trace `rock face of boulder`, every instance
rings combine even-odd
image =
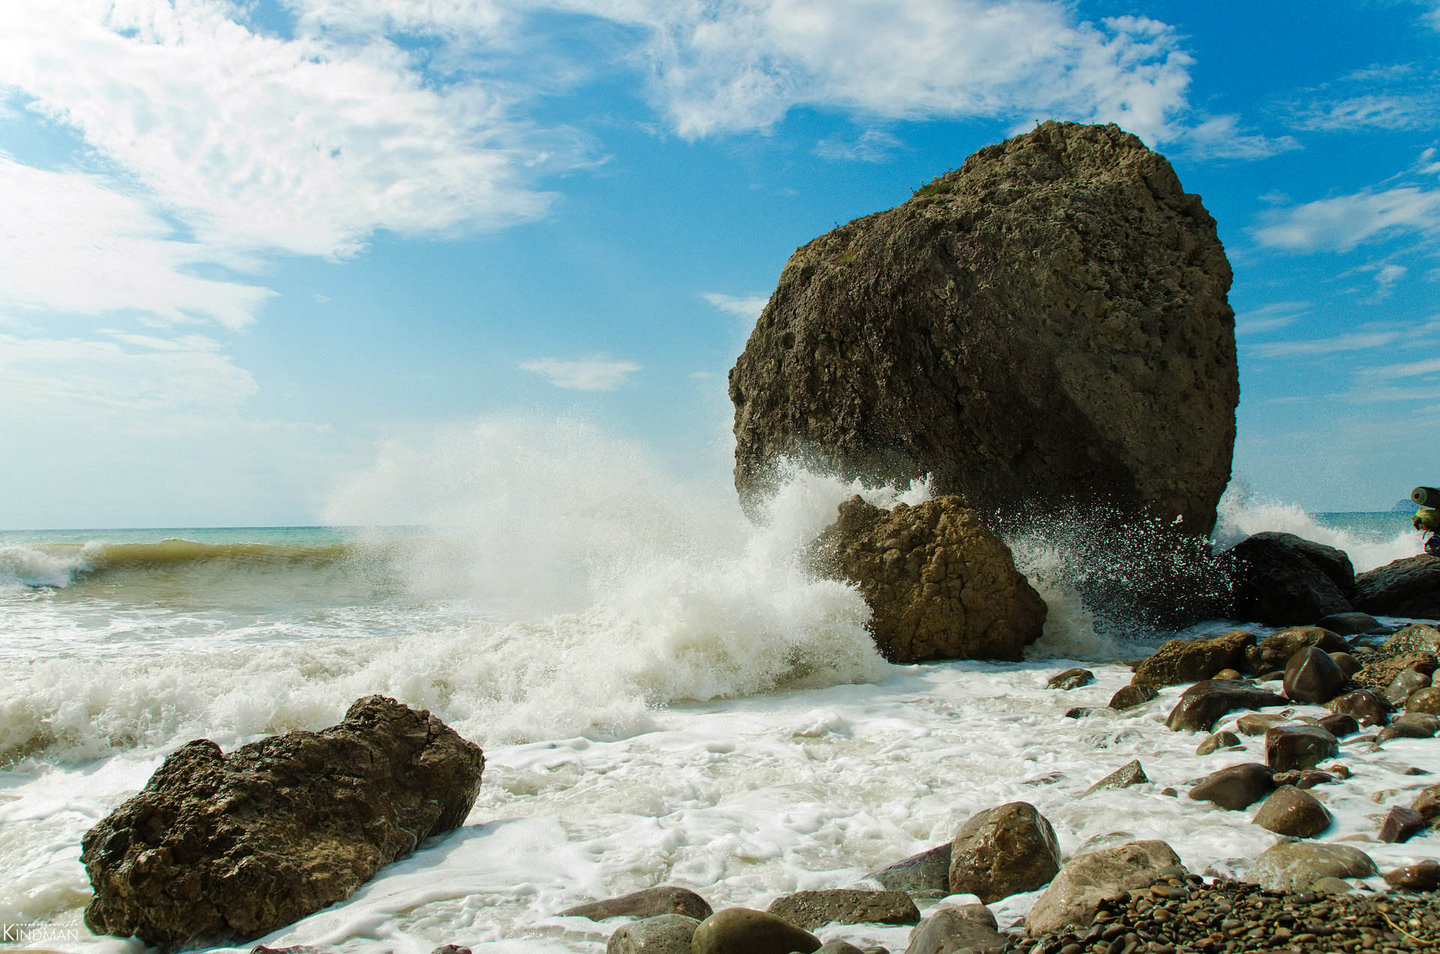
[[[1248,537],[1227,551],[1222,559],[1232,579],[1233,616],[1270,625],[1309,624],[1329,615],[1348,612],[1352,609],[1351,598],[1355,591],[1355,574],[1349,557],[1340,550],[1310,541],[1289,533],[1267,531]]]
[[[984,510],[1030,503],[1055,507],[1095,504],[1182,521],[1190,532],[1208,532],[1230,472],[1238,389],[1233,313],[1226,299],[1232,275],[1215,227],[1198,196],[1185,194],[1169,162],[1117,127],[1048,122],[1021,136],[984,148],[897,207],[841,226],[794,252],[728,381],[735,410],[736,486],[748,508],[782,456],[797,456],[843,474],[892,479],[931,474],[938,493],[959,493]]]
[[[953,496],[936,498],[913,507],[902,504],[887,512],[855,496],[840,506],[837,522],[818,542],[819,562],[824,571],[856,583],[873,613],[870,626],[879,651],[893,663],[949,659],[1020,659],[1024,647],[1041,636],[1047,606],[1015,567],[1009,548],[981,523],[978,515]]]
[[[985,905],[1017,893],[1034,890],[1048,883],[1060,869],[1060,850],[1052,825],[1030,803],[1011,802],[981,812],[968,819],[953,840],[949,884],[951,893],[974,893]]]
[[[1169,640],[1136,667],[1133,678],[1133,683],[1160,687],[1209,679],[1223,669],[1243,667],[1247,650],[1256,644],[1256,635],[1244,630],[1234,630],[1219,636],[1196,640],[1176,639]]]
[[[413,851],[421,840],[460,826],[477,796],[484,764],[482,752],[435,717],[378,695],[354,702],[341,723],[318,732],[297,731],[247,744],[226,755],[210,740],[192,741],[169,756],[143,789],[85,835],[81,857],[95,891],[84,918],[95,933],[134,936],[163,947],[189,946],[204,942],[243,941],[266,934],[349,895],[384,865]]]
[[[1147,887],[1160,879],[1162,871],[1181,865],[1180,859],[1169,845],[1161,840],[1133,842],[1117,847],[1078,855],[1068,863],[1036,902],[1026,919],[1026,929],[1033,936],[1068,928],[1089,926],[1102,900],[1119,896],[1125,892]]]
[[[1357,591],[1354,603],[1360,609],[1371,614],[1428,619],[1440,619],[1440,558],[1424,554],[1399,560],[1359,575],[1356,579]]]

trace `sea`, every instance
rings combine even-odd
[[[378,692],[431,711],[486,751],[483,786],[465,825],[388,867],[348,899],[259,940],[215,951],[301,945],[354,954],[425,954],[445,943],[489,953],[601,952],[617,923],[558,916],[567,907],[660,884],[689,886],[715,905],[763,908],[785,892],[862,884],[873,871],[948,840],[974,812],[1016,799],[1031,802],[1052,822],[1065,855],[1136,838],[1164,838],[1194,873],[1235,877],[1278,838],[1239,813],[1183,797],[1193,780],[1232,763],[1264,759],[1260,743],[1197,757],[1198,734],[1169,732],[1163,723],[1181,688],[1123,715],[1101,708],[1163,633],[1128,629],[1081,597],[1076,582],[1088,558],[1042,526],[1011,537],[1017,563],[1050,606],[1045,634],[1023,661],[890,665],[877,654],[865,630],[869,610],[853,588],[814,576],[804,553],[844,499],[857,492],[880,505],[925,500],[927,485],[869,488],[794,468],[778,482],[758,525],[743,518],[731,494],[690,488],[619,452],[571,448],[570,471],[535,469],[498,481],[490,464],[455,463],[424,489],[394,460],[338,495],[327,527],[6,531],[0,537],[0,942],[18,951],[143,952],[141,941],[90,935],[81,918],[91,890],[79,858],[82,835],[143,785],[171,750],[202,736],[228,749],[268,734],[333,725],[356,698]],[[1351,738],[1340,750],[1353,777],[1317,789],[1337,821],[1320,839],[1358,845],[1385,870],[1434,855],[1432,838],[1392,846],[1376,840],[1380,817],[1440,774],[1440,745],[1397,739],[1379,750]],[[1345,550],[1360,571],[1421,551],[1407,513],[1316,513],[1227,493],[1216,540],[1222,544],[1261,530],[1286,530]],[[904,950],[907,927],[829,926],[818,934]],[[1138,758],[1150,782],[1086,795],[1097,779]],[[1068,692],[1044,688],[1049,677],[1074,665],[1093,669],[1094,683]],[[1021,920],[1038,895],[1028,892],[992,905],[1003,927]],[[1209,620],[1189,635],[1223,631],[1245,621]],[[1072,706],[1100,708],[1085,718],[1065,718]]]

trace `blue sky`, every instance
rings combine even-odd
[[[1440,483],[1440,156],[1440,2],[1339,0],[1333,3],[774,0],[30,0],[0,5],[0,503],[0,528],[313,523],[339,488],[396,444],[421,447],[467,422],[577,420],[637,445],[682,480],[728,484],[726,374],[790,252],[838,223],[891,206],[980,147],[1048,118],[1117,122],[1165,154],[1215,217],[1233,265],[1242,389],[1234,473],[1253,493],[1319,510],[1386,509],[1417,483]]]

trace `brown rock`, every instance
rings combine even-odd
[[[701,921],[713,914],[711,906],[703,897],[686,888],[674,886],[657,886],[609,899],[579,905],[560,912],[559,916],[574,916],[599,921],[615,917],[649,918],[669,914],[680,914]]]
[[[1320,834],[1332,824],[1333,818],[1321,803],[1308,793],[1290,785],[1286,785],[1279,788],[1265,800],[1253,820],[1255,824],[1282,835],[1307,838]]]
[[[1346,677],[1328,653],[1314,646],[1299,649],[1288,661],[1283,679],[1284,694],[1297,702],[1312,703],[1324,703],[1334,697],[1346,682]]]
[[[949,894],[949,874],[952,843],[948,842],[897,862],[869,876],[887,889],[903,891],[918,897],[939,897]]]
[[[1239,747],[1243,744],[1241,740],[1235,733],[1228,731],[1222,731],[1213,734],[1200,743],[1196,750],[1196,755],[1206,755],[1222,749]]]
[[[1047,682],[1047,689],[1071,690],[1088,685],[1094,681],[1095,677],[1092,671],[1082,668],[1070,668],[1056,675]]]
[[[1341,713],[1333,713],[1318,720],[1315,724],[1320,728],[1325,730],[1338,739],[1359,731],[1359,724],[1357,719],[1352,715]]]
[[[94,932],[139,937],[157,946],[178,947],[253,939],[347,897],[384,865],[413,851],[421,840],[460,826],[477,796],[484,762],[481,751],[431,715],[377,695],[354,702],[341,723],[319,732],[297,731],[244,745],[227,755],[208,739],[191,742],[169,756],[141,791],[85,835],[82,858],[96,893],[84,915]]]
[[[1268,766],[1255,763],[1244,763],[1223,769],[1207,776],[1191,788],[1187,796],[1192,799],[1207,801],[1229,810],[1241,810],[1265,797],[1274,790],[1273,772]]]
[[[1398,674],[1385,690],[1384,696],[1392,705],[1403,706],[1412,694],[1421,689],[1431,687],[1431,677],[1417,668],[1409,667]]]
[[[1367,614],[1356,611],[1329,615],[1315,621],[1316,625],[1329,630],[1343,636],[1348,636],[1374,633],[1384,629],[1379,621]]]
[[[1118,127],[1045,122],[1034,130],[978,152],[895,209],[858,219],[813,241],[793,254],[728,381],[735,412],[736,484],[747,507],[762,492],[774,463],[783,456],[807,457],[832,473],[888,478],[930,475],[939,494],[958,493],[986,512],[1034,505],[1055,513],[1100,506],[1182,520],[1191,533],[1208,533],[1229,474],[1238,386],[1232,312],[1225,298],[1232,276],[1212,220],[1195,196],[1185,194],[1168,162]]]
[[[1332,652],[1328,654],[1341,672],[1345,679],[1349,679],[1361,670],[1362,665],[1356,657],[1348,652]]]
[[[1287,701],[1283,696],[1261,690],[1246,682],[1234,681],[1206,680],[1197,683],[1186,690],[1167,718],[1167,725],[1171,730],[1210,731],[1219,718],[1236,709],[1252,709],[1285,705]]]
[[[896,663],[946,659],[1020,659],[1023,648],[1041,635],[1047,607],[1015,567],[1008,547],[981,523],[977,514],[955,497],[939,497],[913,507],[900,504],[890,511],[880,510],[856,496],[840,506],[837,522],[817,543],[820,566],[827,572],[855,583],[873,612],[870,629],[883,656]]]
[[[1271,769],[1278,772],[1315,767],[1321,762],[1338,754],[1338,741],[1331,733],[1317,726],[1282,726],[1270,729],[1265,735],[1266,762]]]
[[[1089,795],[1097,791],[1122,788],[1149,782],[1141,764],[1138,760],[1132,760],[1089,787],[1084,794]]]
[[[913,900],[904,891],[841,888],[798,892],[777,898],[767,907],[767,912],[809,932],[828,923],[909,925],[919,923],[920,914]]]
[[[1326,878],[1367,878],[1379,873],[1372,859],[1361,850],[1348,845],[1293,841],[1276,844],[1261,854],[1250,867],[1246,879],[1270,891],[1291,892],[1310,890],[1317,881]]]
[[[1393,887],[1404,890],[1421,891],[1433,891],[1440,887],[1440,863],[1432,859],[1426,859],[1421,862],[1392,870],[1384,875],[1385,881]]]
[[[1398,720],[1380,731],[1376,737],[1376,745],[1382,744],[1396,738],[1417,739],[1433,738],[1436,733],[1434,729],[1416,722],[1408,722]]]
[[[1406,713],[1418,713],[1436,715],[1440,715],[1440,688],[1431,687],[1418,690],[1409,696],[1405,704]]]
[[[690,954],[694,935],[701,922],[692,917],[679,914],[664,914],[642,918],[619,927],[611,934],[606,946],[606,954]]]
[[[1288,625],[1309,623],[1323,616],[1349,611],[1355,584],[1352,563],[1342,551],[1282,532],[1262,532],[1247,538],[1224,553],[1221,559],[1231,577],[1232,617],[1272,625]]]
[[[1271,634],[1260,641],[1253,652],[1247,655],[1247,670],[1253,673],[1267,673],[1273,670],[1283,671],[1296,652],[1308,647],[1315,647],[1327,653],[1348,651],[1348,643],[1337,634],[1317,626],[1295,626]]]
[[[1271,729],[1290,720],[1289,710],[1281,713],[1249,713],[1236,718],[1235,726],[1239,733],[1245,736],[1262,736]]]
[[[1426,651],[1414,651],[1385,656],[1367,663],[1353,678],[1354,682],[1361,687],[1383,695],[1399,674],[1407,669],[1413,668],[1426,675],[1433,673],[1437,667],[1437,657],[1434,653]]]
[[[791,954],[798,951],[802,954],[811,954],[821,946],[819,939],[807,932],[774,915],[750,909],[736,907],[722,910],[710,916],[695,929],[691,944],[692,954]]]
[[[1388,843],[1396,843],[1408,841],[1413,836],[1427,827],[1427,821],[1420,813],[1410,808],[1393,806],[1382,823],[1379,835],[1380,841]]]
[[[1385,725],[1389,720],[1389,706],[1376,694],[1368,690],[1358,690],[1332,699],[1328,704],[1328,708],[1334,713],[1352,715],[1362,726]]]
[[[1078,855],[1070,861],[1036,901],[1026,919],[1026,930],[1032,937],[1090,925],[1102,901],[1154,884],[1168,872],[1180,867],[1180,859],[1165,841],[1134,841],[1122,846]]]
[[[1116,691],[1108,703],[1109,707],[1118,711],[1124,711],[1138,706],[1158,696],[1158,690],[1152,685],[1131,683]]]
[[[952,843],[949,885],[952,893],[971,893],[987,904],[1017,893],[1034,890],[1048,883],[1059,869],[1060,850],[1051,824],[1028,802],[1012,802],[977,813],[963,825]]]
[[[999,934],[994,914],[983,905],[942,906],[921,922],[910,934],[905,954],[960,954],[964,952],[1002,949],[1006,941],[1005,935]]]
[[[1411,808],[1421,815],[1428,822],[1440,816],[1440,784],[1435,784],[1422,790],[1412,803]]]
[[[1159,687],[1194,682],[1210,678],[1223,669],[1243,664],[1246,650],[1256,644],[1256,635],[1244,630],[1234,630],[1220,636],[1197,640],[1174,639],[1168,641],[1136,667],[1131,683]]]

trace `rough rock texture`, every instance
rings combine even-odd
[[[1047,688],[1068,691],[1088,685],[1094,682],[1095,678],[1094,673],[1088,669],[1074,667],[1063,671],[1050,678],[1047,682]]]
[[[1246,668],[1251,674],[1261,674],[1284,669],[1296,652],[1307,647],[1315,647],[1328,653],[1344,651],[1349,647],[1343,637],[1317,626],[1297,626],[1272,633],[1261,640],[1253,650],[1247,651]]]
[[[886,889],[904,891],[919,898],[942,897],[949,893],[949,873],[952,844],[948,842],[897,862],[868,876]]]
[[[1011,802],[978,813],[965,822],[953,841],[949,882],[951,892],[975,894],[986,905],[1020,892],[1035,890],[1049,882],[1060,868],[1060,850],[1052,826],[1030,803]]]
[[[1040,637],[1047,610],[1044,602],[1016,569],[1006,544],[982,525],[977,514],[954,496],[933,499],[913,507],[902,504],[887,512],[855,496],[840,506],[837,522],[818,542],[819,563],[825,571],[855,582],[873,612],[870,628],[881,653],[893,663],[953,659],[1021,659],[1023,648]]]
[[[1366,878],[1376,876],[1379,872],[1371,858],[1362,851],[1349,845],[1302,842],[1283,842],[1268,849],[1257,858],[1247,873],[1248,880],[1272,891],[1307,891],[1318,880],[1325,877],[1346,878]]]
[[[1247,649],[1256,645],[1256,635],[1247,631],[1238,629],[1219,636],[1196,640],[1171,639],[1136,666],[1132,680],[1134,684],[1161,687],[1213,678],[1221,670],[1243,666]]]
[[[621,926],[609,938],[606,947],[606,954],[690,954],[693,935],[701,922],[692,917],[679,914],[664,914],[644,918]]]
[[[1180,866],[1179,856],[1163,841],[1151,840],[1134,842],[1118,847],[1081,854],[1072,859],[1040,896],[1026,918],[1026,930],[1033,936],[1073,926],[1088,925],[1104,899],[1120,897],[1124,892],[1147,887],[1160,879],[1164,870]]]
[[[841,888],[798,892],[777,898],[767,907],[767,912],[809,932],[828,923],[853,924],[886,924],[905,925],[919,923],[920,917],[918,909],[908,894],[902,891]]]
[[[1084,794],[1089,795],[1099,791],[1118,789],[1145,783],[1150,781],[1139,760],[1132,760],[1090,786]]]
[[[1383,696],[1399,674],[1409,669],[1414,669],[1426,675],[1432,674],[1437,667],[1437,658],[1434,653],[1426,651],[1404,651],[1397,654],[1368,663],[1353,677],[1353,681],[1360,686]]]
[[[1328,731],[1316,725],[1295,726],[1280,726],[1269,729],[1265,734],[1265,750],[1268,767],[1277,772],[1313,768],[1323,761],[1335,757],[1338,752],[1338,739]]]
[[[484,763],[482,752],[426,711],[416,711],[385,697],[371,696],[354,702],[341,723],[318,732],[297,731],[251,743],[226,755],[209,740],[192,741],[169,756],[141,791],[85,835],[81,857],[95,891],[84,918],[94,932],[136,937],[164,947],[254,939],[348,896],[386,864],[413,851],[421,840],[460,826],[478,794]]]
[[[1397,631],[1386,640],[1382,647],[1383,652],[1391,654],[1414,652],[1421,652],[1433,654],[1440,650],[1440,629],[1421,623],[1413,623]]]
[[[985,510],[1035,503],[1059,509],[1093,502],[1170,519],[1178,514],[1191,532],[1208,532],[1230,471],[1238,388],[1233,313],[1226,298],[1232,276],[1212,220],[1197,196],[1185,194],[1168,162],[1118,127],[1046,122],[1031,132],[981,150],[899,207],[845,224],[794,252],[730,377],[728,390],[736,409],[736,485],[748,507],[781,455],[799,455],[845,474],[892,478],[931,474],[938,493],[958,493]]]
[[[963,952],[1004,949],[1006,938],[998,932],[996,919],[991,911],[983,905],[942,906],[927,917],[910,933],[905,954],[959,954]]]
[[[1340,550],[1310,541],[1289,533],[1267,531],[1248,537],[1227,551],[1222,559],[1232,579],[1232,612],[1235,617],[1273,625],[1308,624],[1328,615],[1348,612],[1352,609],[1351,598],[1355,590],[1355,574],[1349,557]]]
[[[1123,711],[1137,707],[1155,698],[1158,694],[1158,690],[1152,685],[1132,683],[1122,687],[1113,694],[1107,706],[1118,711]]]
[[[1358,575],[1356,579],[1357,589],[1354,604],[1357,608],[1375,615],[1430,619],[1440,619],[1440,559],[1424,554],[1406,558]]]

